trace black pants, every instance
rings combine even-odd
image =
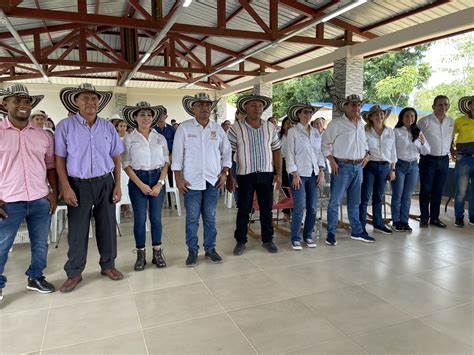
[[[449,168],[449,161],[448,156],[438,157],[427,155],[422,155],[419,163],[420,185],[420,192],[419,197],[420,203],[421,221],[428,221],[429,218],[433,222],[439,218],[443,188],[447,179]]]
[[[112,201],[112,192],[115,184],[112,176],[110,173],[106,178],[92,182],[80,182],[69,178],[69,182],[77,197],[79,206],[75,207],[68,206],[68,260],[64,266],[68,279],[80,275],[86,266],[91,215],[94,215],[96,230],[96,239],[100,257],[99,262],[101,269],[108,269],[114,267],[117,252],[115,205]]]
[[[272,224],[273,187],[273,183],[274,172],[267,173],[253,173],[245,175],[237,175],[237,182],[239,187],[238,194],[238,199],[239,203],[237,215],[236,226],[234,237],[238,243],[246,244],[249,217],[252,207],[254,193],[256,192],[260,211],[261,234],[262,242],[268,242],[272,241],[274,232]]]

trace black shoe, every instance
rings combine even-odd
[[[35,279],[28,278],[27,290],[33,290],[43,294],[51,293],[55,291],[55,287],[53,285],[46,281],[44,276],[39,277],[41,278]]]
[[[402,222],[396,222],[393,224],[393,228],[395,232],[403,232],[405,231],[404,226]]]
[[[445,228],[448,226],[442,222],[438,219],[436,220],[430,221],[430,224],[436,226],[440,228]]]
[[[377,227],[374,226],[374,232],[379,232],[385,234],[392,234],[392,230],[391,230],[385,226]]]
[[[404,231],[410,232],[411,234],[412,230],[412,229],[408,223],[402,223],[402,224]]]
[[[205,252],[205,258],[211,259],[210,260],[214,263],[222,263],[223,261],[221,257],[216,251],[214,248]]]
[[[330,233],[329,232],[326,239],[326,243],[327,245],[336,246],[337,244],[336,238],[334,234]]]
[[[157,268],[162,268],[166,267],[166,261],[162,249],[157,249],[153,248],[153,254],[152,263],[156,265]]]
[[[420,228],[427,228],[428,226],[428,221],[424,220],[420,220],[419,224]]]
[[[136,264],[135,262],[134,269],[136,271],[140,271],[144,270],[146,263],[146,254],[145,249],[136,249],[137,257]]]
[[[273,242],[274,241],[272,241],[268,242],[262,243],[262,247],[269,251],[271,253],[276,253],[278,252],[278,248],[276,246]]]
[[[198,251],[196,250],[191,250],[188,252],[188,256],[186,260],[186,266],[190,267],[194,267],[197,263],[198,255]]]
[[[244,252],[246,247],[244,243],[237,243],[235,247],[234,246],[233,254],[237,256],[242,255]]]
[[[462,218],[456,218],[455,222],[455,226],[460,228],[464,228],[465,224],[464,223],[464,219]]]

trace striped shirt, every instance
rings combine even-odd
[[[273,151],[280,150],[281,144],[278,135],[278,129],[271,123],[261,119],[259,128],[253,128],[244,120],[242,121],[236,121],[231,127],[228,132],[228,136],[232,149],[236,154],[235,159],[237,163],[237,175],[245,175],[257,172],[274,172],[273,161]]]

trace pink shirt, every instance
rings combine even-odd
[[[0,199],[6,202],[31,201],[42,198],[48,195],[49,191],[47,180],[47,169],[55,168],[54,151],[54,145],[52,136],[42,129],[30,123],[22,130],[15,128],[10,122],[8,118],[0,121]]]

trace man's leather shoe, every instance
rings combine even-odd
[[[272,241],[268,242],[262,243],[262,247],[264,248],[271,253],[276,253],[278,252],[278,248],[276,246],[273,242],[274,241]]]
[[[427,228],[428,226],[428,221],[422,220],[420,220],[419,224],[420,228]]]
[[[448,226],[442,222],[438,219],[436,220],[430,221],[430,225],[432,225],[436,226],[440,228],[445,228]]]
[[[60,289],[60,292],[64,293],[68,293],[74,290],[78,283],[80,283],[82,280],[82,276],[80,275],[77,276],[72,278],[68,278],[63,284]]]
[[[112,280],[117,281],[123,279],[123,274],[115,268],[112,268],[108,269],[103,269],[101,272],[101,274],[108,277]]]
[[[241,255],[243,254],[246,247],[245,244],[241,243],[237,243],[233,251],[233,254],[237,256]]]

